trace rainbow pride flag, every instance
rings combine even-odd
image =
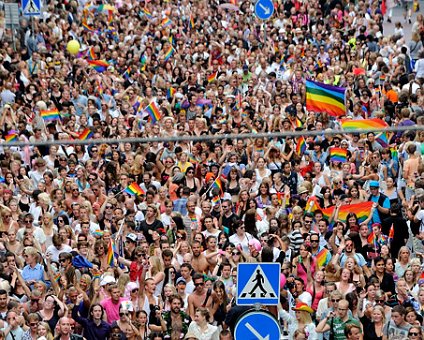
[[[172,21],[167,17],[166,17],[162,19],[161,25],[164,29],[165,28],[169,26],[172,25]]]
[[[381,132],[380,134],[376,136],[376,140],[383,148],[387,148],[389,145],[388,135],[387,132]]]
[[[303,124],[301,120],[296,117],[295,126],[295,128],[302,128],[303,126]]]
[[[303,155],[306,150],[307,150],[307,146],[305,138],[301,136],[301,137],[298,138],[296,146],[296,153],[299,155]]]
[[[54,276],[53,278],[55,282],[59,282],[61,277],[61,273],[59,272],[57,272]]]
[[[125,192],[129,194],[129,195],[136,196],[144,195],[145,193],[143,189],[135,182],[133,182],[123,191]]]
[[[152,102],[143,110],[148,113],[152,121],[153,124],[161,119],[161,113],[155,102]]]
[[[41,110],[40,113],[42,118],[45,122],[47,121],[51,121],[60,119],[60,115],[58,109],[54,108],[55,109],[45,110]]]
[[[174,52],[174,49],[171,44],[170,46],[166,52],[164,56],[164,60],[167,61],[171,58]]]
[[[5,183],[5,178],[1,176],[0,177],[0,183]]]
[[[189,22],[189,28],[192,29],[196,26],[195,25],[194,20],[192,15],[190,15]]]
[[[9,131],[7,135],[5,137],[6,142],[9,142],[14,141],[18,139],[18,133],[14,130],[10,130],[12,131]]]
[[[167,97],[168,99],[172,99],[176,92],[176,91],[173,87],[169,87],[171,88],[168,88],[167,93]]]
[[[87,55],[90,60],[95,60],[97,59],[97,55],[95,54],[94,49],[93,47],[90,47],[88,51],[88,54]]]
[[[326,266],[331,260],[331,256],[332,258],[330,251],[326,248],[324,247],[318,252],[319,253],[313,256],[316,258],[316,261],[318,268],[322,268]]]
[[[114,267],[114,259],[115,259],[113,243],[112,239],[111,239],[108,246],[107,257],[107,262],[110,267]]]
[[[211,186],[212,189],[218,189],[221,193],[223,192],[222,187],[222,183],[220,179],[221,178],[217,178],[213,183]]]
[[[211,73],[207,78],[208,83],[210,83],[216,80],[217,78],[217,72],[213,72],[215,73]]]
[[[377,118],[370,118],[372,119],[355,120],[347,119],[343,119],[339,122],[341,122],[341,127],[345,130],[371,129],[383,129],[389,126],[388,125],[387,123],[381,119]]]
[[[346,111],[345,100],[345,94],[346,88],[337,87],[313,81],[307,80],[306,83],[306,106],[307,110],[317,112],[325,112],[330,115],[338,117],[338,116],[345,115]]]
[[[388,242],[390,245],[393,240],[394,238],[394,227],[393,222],[389,231]]]
[[[103,60],[89,60],[87,61],[89,65],[89,66],[96,70],[97,72],[101,73],[105,71],[110,65],[109,63]]]
[[[147,17],[147,19],[151,20],[153,17],[152,13],[145,7],[142,9],[142,13]]]
[[[349,212],[355,213],[358,218],[359,223],[361,223],[367,219],[371,212],[373,202],[367,202],[369,201],[360,203],[348,205],[342,205],[339,210],[338,219],[339,221],[346,222],[347,216]],[[325,218],[328,219],[332,216],[333,211],[335,207],[324,208],[326,209],[321,209]],[[319,209],[319,204],[318,207]]]
[[[79,136],[79,140],[85,140],[89,139],[93,137],[93,133],[92,132],[89,128],[85,128],[80,134]]]
[[[398,151],[396,147],[390,147],[391,156],[393,160],[397,161],[399,160]]]
[[[214,198],[213,196],[211,203],[212,203],[212,207],[213,207],[218,204],[220,203],[220,198],[219,196],[215,196]]]
[[[124,78],[128,80],[130,78],[131,74],[131,67],[128,67],[122,75]]]
[[[372,230],[371,233],[368,235],[367,240],[368,244],[372,246],[376,250],[378,247],[377,238],[374,232]]]
[[[342,162],[342,163],[346,162],[347,156],[347,151],[346,149],[333,147],[333,148],[330,149],[330,159],[331,161],[335,161]]]

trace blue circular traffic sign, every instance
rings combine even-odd
[[[257,311],[251,311],[241,316],[237,323],[235,327],[234,334],[236,340],[279,340],[281,335],[281,330],[280,326],[278,322],[272,314],[266,311],[261,310]]]
[[[272,1],[273,0],[258,0],[255,5],[254,10],[255,10],[255,14],[259,19],[263,20],[267,20],[273,15],[274,11],[274,5]]]

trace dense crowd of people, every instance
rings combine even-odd
[[[109,3],[81,1],[45,1],[40,16],[31,22],[22,17],[18,30],[2,29],[0,44],[0,339],[15,340],[181,339],[232,340],[237,319],[251,307],[236,305],[237,265],[246,262],[279,262],[281,266],[281,297],[279,306],[266,308],[281,322],[283,338],[292,339],[424,339],[424,246],[424,114],[424,15],[411,13],[420,10],[418,1],[400,1],[405,15],[390,37],[384,30],[383,22],[393,20],[394,1],[274,1],[274,16],[265,24],[256,18],[252,2],[117,0]],[[337,117],[326,111],[307,110],[307,79],[346,89],[346,112]],[[399,130],[388,133],[341,130],[341,119],[355,121],[374,119]],[[244,138],[241,134],[304,131],[304,138]],[[191,141],[191,136],[216,135],[216,140]],[[411,26],[412,38],[405,36],[403,26]],[[115,140],[109,144],[95,142],[102,137]],[[69,47],[70,40],[80,48],[75,54]],[[333,158],[334,150],[342,151],[344,158]],[[136,141],[139,137],[151,139],[147,144]],[[85,144],[67,142],[86,139]],[[186,137],[177,142],[170,137]],[[134,142],[119,142],[132,137]]]

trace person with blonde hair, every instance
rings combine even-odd
[[[287,322],[289,335],[290,339],[294,338],[295,332],[297,330],[304,330],[308,334],[310,339],[317,339],[318,337],[315,328],[316,328],[311,316],[314,312],[312,308],[305,303],[299,302],[292,309],[295,313],[295,317],[280,307],[279,308],[279,314],[280,318]]]
[[[194,320],[190,323],[187,334],[191,334],[195,336],[199,339],[206,340],[219,340],[219,330],[217,326],[214,326],[209,323],[211,317],[210,313],[208,309],[203,307],[197,308],[195,313]]]

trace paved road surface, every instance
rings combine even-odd
[[[387,14],[389,13],[386,13],[384,25],[384,35],[387,36],[392,35],[394,31],[394,24],[398,21],[402,23],[404,31],[406,42],[410,41],[411,35],[411,31],[412,25],[413,24],[418,13],[424,13],[424,1],[420,1],[420,12],[412,14],[412,24],[407,23],[404,22],[403,13],[403,9],[401,6],[397,6],[397,7],[393,9],[393,12],[392,23],[388,23],[387,20]]]

